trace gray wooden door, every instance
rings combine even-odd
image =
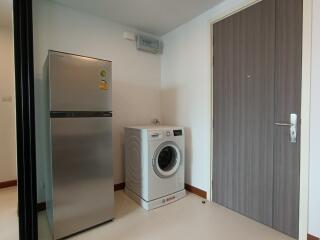
[[[274,126],[275,121],[288,122],[291,111],[300,115],[301,49],[301,4],[302,0],[286,1],[264,0],[213,25],[213,54],[214,58],[213,75],[213,105],[214,119],[213,142],[213,200],[218,203],[265,224],[273,227],[294,237],[298,237],[299,163],[299,131],[297,143],[293,144],[289,143],[289,128]],[[291,7],[285,9],[286,4]]]
[[[273,132],[274,110],[274,87],[275,11],[275,1],[263,1],[213,25],[214,47],[214,66],[213,70],[214,76],[214,130],[213,134],[214,138],[213,150],[214,154],[213,171],[213,200],[229,208],[272,227],[273,165]]]
[[[302,12],[303,0],[278,0],[276,3],[276,30],[275,91],[275,122],[288,123],[289,119],[291,113],[295,113],[300,120],[301,88],[302,44]],[[300,121],[298,121],[297,143],[289,143],[289,127],[277,126],[274,127],[274,180],[273,227],[278,230],[288,234],[294,237],[298,237],[299,223],[299,206],[300,162]]]

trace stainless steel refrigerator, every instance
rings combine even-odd
[[[51,159],[48,167],[49,171],[47,185],[47,213],[54,239],[60,239],[113,219],[114,196],[112,149],[112,93],[111,62],[103,60],[53,51],[49,51],[48,58],[49,91],[51,147]]]

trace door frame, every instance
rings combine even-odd
[[[299,240],[306,240],[308,232],[308,206],[309,194],[308,196],[309,188],[309,149],[310,115],[310,103],[311,81],[311,74],[312,32],[312,10],[313,0],[303,0],[303,30],[302,53],[302,64],[301,109],[301,125],[300,158],[300,188],[299,211]],[[212,201],[212,187],[213,175],[212,171],[213,163],[213,98],[213,44],[212,46],[213,39],[212,26],[216,23],[259,2],[262,0],[244,0],[244,1],[228,9],[221,12],[214,17],[213,17],[208,21],[208,25],[210,34],[210,50],[211,48],[210,57],[210,108],[211,116],[210,139],[210,162],[209,175],[210,177],[208,185],[209,186],[208,195],[209,200]]]
[[[33,38],[32,5],[32,1],[13,0],[13,20],[14,42],[14,58],[15,80],[16,104],[16,126],[17,148],[17,161],[18,183],[18,194],[19,240],[38,240],[37,211],[36,171],[35,124],[34,93],[34,79],[33,48]]]

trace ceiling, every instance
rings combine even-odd
[[[209,9],[223,0],[89,0],[54,0],[54,1],[78,10],[84,11],[93,15],[106,18],[113,21],[132,27],[136,28],[139,30],[160,36],[172,30],[178,26],[188,21]]]
[[[12,20],[12,6],[13,0],[0,0],[0,26],[8,27],[11,26]]]

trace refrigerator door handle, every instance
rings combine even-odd
[[[112,117],[112,111],[51,111],[50,113],[50,117],[53,118],[82,118],[99,117]]]

